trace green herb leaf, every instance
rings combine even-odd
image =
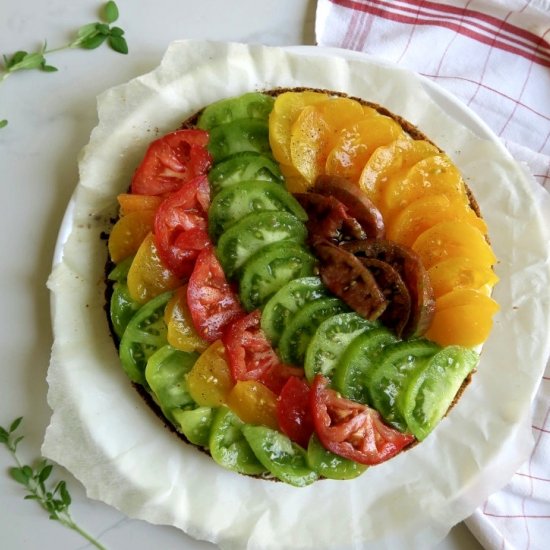
[[[96,25],[96,29],[98,33],[103,35],[108,36],[110,33],[110,29],[109,25],[102,23],[97,23]]]
[[[72,500],[70,495],[66,487],[65,481],[61,483],[59,491],[61,499],[65,507],[68,507],[71,503]]]
[[[20,442],[20,441],[24,439],[24,436],[19,436],[13,441],[12,446],[13,450],[16,450],[17,447]],[[7,125],[7,120],[6,123]]]
[[[56,72],[59,70],[54,66],[44,64],[39,68],[44,72]]]
[[[1,427],[0,428],[0,442],[5,443],[7,443],[9,437],[9,433],[8,432],[5,428]],[[3,120],[1,121],[0,122],[0,127],[7,125],[7,120]],[[5,124],[1,124],[5,122]]]
[[[10,70],[16,65],[22,61],[28,54],[28,52],[24,51],[20,50],[22,51],[18,51],[9,59],[4,56],[5,63],[6,67],[6,69]]]
[[[109,38],[109,44],[113,50],[119,53],[124,54],[128,54],[128,46],[126,41],[123,36],[111,35]]]
[[[112,36],[120,36],[124,35],[125,31],[119,27],[115,26],[113,27],[111,27],[110,34]]]
[[[23,418],[21,417],[19,417],[12,422],[10,426],[9,431],[10,434],[14,432],[19,426],[20,425]]]
[[[49,464],[47,464],[40,470],[38,479],[42,483],[46,481],[51,474],[53,469],[53,465]]]
[[[16,467],[12,467],[9,469],[9,473],[13,480],[17,481],[16,482],[26,486],[29,481],[31,476],[27,475],[23,468]]]
[[[45,63],[45,59],[42,53],[36,52],[34,53],[26,54],[16,63],[12,63],[9,68],[9,71],[12,72],[20,70],[25,70],[36,69],[41,67],[41,65]]]
[[[97,30],[97,23],[93,22],[95,23],[91,23],[81,26],[78,30],[76,35],[80,38],[86,38],[89,36],[96,34]]]
[[[94,49],[99,47],[105,40],[108,36],[101,34],[96,34],[98,35],[93,35],[83,40],[80,44],[81,47],[87,49]]]
[[[109,23],[113,23],[118,19],[119,15],[119,11],[117,6],[114,1],[110,0],[105,4],[103,12],[103,16],[105,21]]]

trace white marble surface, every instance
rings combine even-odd
[[[0,85],[0,119],[9,119],[9,125],[0,131],[0,182],[2,193],[3,214],[0,218],[0,285],[2,308],[0,337],[2,356],[0,367],[0,424],[6,427],[16,416],[24,416],[22,431],[26,438],[19,446],[23,459],[29,461],[38,457],[43,436],[50,414],[46,401],[46,375],[52,338],[49,317],[49,298],[46,285],[58,229],[68,201],[77,181],[77,157],[96,122],[95,98],[101,91],[150,70],[157,65],[167,45],[177,38],[194,38],[263,43],[269,45],[314,44],[315,0],[203,0],[199,2],[176,0],[119,0],[120,20],[116,23],[125,29],[130,51],[128,56],[119,55],[104,46],[95,51],[73,50],[52,54],[48,59],[60,72],[50,74],[31,71],[13,74]],[[36,49],[45,38],[52,48],[70,41],[78,26],[95,20],[101,3],[94,0],[18,0],[0,0],[0,53],[9,55],[20,49]],[[194,541],[178,530],[129,519],[110,507],[87,499],[83,487],[68,473],[57,467],[56,475],[67,480],[74,501],[71,508],[74,518],[111,550],[162,548],[206,549],[215,547],[208,543]],[[79,549],[89,547],[83,539],[48,519],[35,503],[23,500],[23,490],[8,477],[7,471],[12,459],[2,446],[0,450],[0,506],[1,548],[7,550]],[[481,548],[463,525],[458,525],[437,548],[441,550]]]

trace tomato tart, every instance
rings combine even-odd
[[[428,437],[462,393],[478,363],[480,349],[489,334],[498,305],[490,296],[497,279],[493,269],[496,261],[478,205],[451,158],[410,123],[381,106],[331,91],[307,89],[283,89],[243,94],[211,103],[176,130],[152,141],[130,182],[128,192],[118,196],[119,216],[109,235],[108,291],[110,323],[125,374],[185,441],[207,451],[216,463],[237,473],[274,478],[301,488],[321,478],[344,480],[359,476],[369,467],[386,461]]]

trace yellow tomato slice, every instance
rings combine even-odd
[[[444,194],[450,198],[461,201],[467,205],[469,201],[463,179],[458,169],[446,155],[436,155],[424,159],[415,164],[407,173],[405,178],[399,177],[390,179],[382,192],[384,205],[392,212],[402,209],[414,201],[426,195]]]
[[[147,234],[152,231],[155,215],[155,211],[151,210],[143,210],[129,213],[125,216],[120,218],[114,225],[109,237],[108,244],[109,253],[112,261],[118,263],[136,253]]]
[[[423,140],[399,139],[388,145],[379,147],[374,151],[365,165],[359,178],[359,185],[378,208],[382,207],[381,189],[386,186],[391,176],[398,177],[404,177],[409,169],[421,160],[439,153],[438,149],[432,144]]]
[[[250,381],[238,381],[233,388],[230,393],[227,400],[227,404],[239,417],[245,423],[257,425],[263,425],[274,429],[278,429],[278,424],[276,411],[277,407],[277,395],[259,381],[248,380]]]
[[[328,147],[332,148],[337,140],[342,129],[352,124],[365,117],[365,112],[362,105],[358,101],[344,97],[333,97],[326,101],[318,103],[315,106],[331,130],[328,141]]]
[[[290,153],[292,164],[309,184],[313,184],[318,175],[323,174],[327,148],[331,135],[332,129],[323,117],[320,111],[313,105],[303,108],[291,128],[290,149]]]
[[[463,256],[471,259],[488,267],[494,265],[496,261],[496,256],[482,233],[475,227],[464,221],[445,221],[437,224],[420,235],[413,244],[412,248],[420,257],[425,268],[429,269],[436,264],[449,258]]]
[[[324,101],[329,98],[328,94],[308,91],[303,92],[286,92],[279,95],[276,99],[271,113],[269,117],[269,138],[270,144],[274,158],[280,163],[288,165],[292,165],[290,150],[290,145],[291,127],[298,116],[305,106]]]
[[[226,403],[228,396],[232,389],[234,384],[223,344],[220,340],[216,340],[202,353],[187,376],[187,384],[189,392],[194,401],[202,406],[218,407]]]
[[[472,210],[468,204],[461,200],[453,200],[445,195],[427,195],[414,201],[386,222],[387,238],[410,247],[419,235],[431,227],[442,221],[463,220],[480,230],[483,234],[487,234],[487,227],[484,221]]]
[[[124,216],[132,212],[144,210],[156,210],[160,204],[164,199],[158,196],[142,195],[128,193],[118,195],[117,198],[120,208],[120,216]]]
[[[327,157],[326,164],[326,173],[330,175],[337,175],[347,177],[357,181],[368,160],[377,148],[391,143],[400,138],[406,139],[406,135],[399,124],[389,117],[377,114],[363,118],[350,126],[344,127]]]
[[[476,290],[481,289],[487,285],[490,287],[494,286],[498,281],[498,277],[490,267],[467,257],[453,257],[436,264],[428,270],[428,274],[433,290],[436,299],[458,288],[470,288]]]
[[[481,344],[488,338],[493,324],[493,317],[499,308],[498,304],[492,299],[484,294],[470,289],[460,289],[443,296],[436,300],[436,308],[432,324],[424,336],[442,345],[461,345],[469,347]]]
[[[163,265],[159,257],[154,241],[152,233],[149,233],[145,238],[139,248],[133,260],[128,273],[127,282],[130,295],[133,300],[139,303],[144,303],[161,294],[166,291],[174,289],[181,285],[181,280]]]
[[[280,169],[285,179],[285,186],[289,192],[296,193],[307,192],[310,187],[309,182],[297,171],[295,167],[281,164]]]
[[[187,284],[176,290],[173,296],[166,306],[164,317],[167,327],[167,339],[169,344],[173,347],[182,351],[191,352],[195,351],[202,352],[208,347],[208,343],[199,336],[194,327],[187,302]]]
[[[297,118],[291,128],[291,136],[290,147],[292,163],[305,180],[312,184],[319,175],[326,173],[325,167],[328,154],[338,141],[343,129],[364,118],[364,111],[360,103],[349,98],[335,97],[304,108]]]
[[[435,305],[436,311],[442,311],[445,309],[459,306],[472,305],[480,308],[480,310],[484,309],[491,309],[492,313],[498,311],[499,307],[497,302],[482,292],[475,289],[467,288],[459,288],[451,291],[438,298]]]

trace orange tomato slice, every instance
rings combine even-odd
[[[129,193],[117,195],[117,198],[120,208],[119,212],[121,217],[135,211],[146,210],[156,210],[164,198],[159,196],[145,195],[141,195]]]
[[[247,381],[238,381],[233,388],[228,396],[227,403],[231,410],[237,414],[242,421],[248,424],[263,425],[274,429],[278,429],[277,410],[277,395],[260,382],[252,380]]]
[[[430,228],[419,236],[413,244],[412,249],[419,254],[425,268],[429,269],[436,264],[449,258],[463,256],[471,259],[486,266],[493,266],[496,261],[496,256],[482,233],[475,227],[464,221],[443,221]]]
[[[349,126],[343,128],[332,149],[327,156],[326,165],[326,173],[330,175],[338,175],[357,180],[370,157],[377,148],[391,143],[400,138],[406,139],[406,135],[398,123],[389,117],[377,114],[366,117]]]
[[[190,394],[196,403],[202,406],[218,407],[226,403],[234,384],[223,344],[220,340],[216,340],[202,353],[187,376],[187,386]]]
[[[181,285],[181,280],[163,265],[159,257],[154,241],[152,233],[149,233],[145,238],[139,248],[133,260],[128,273],[127,282],[130,295],[133,300],[139,303],[144,303],[166,291],[174,289]]]
[[[387,238],[410,247],[419,235],[431,227],[442,221],[463,220],[480,230],[483,234],[487,234],[487,224],[471,209],[469,205],[461,200],[453,200],[445,195],[427,195],[414,201],[397,214],[386,223]]]
[[[271,113],[269,117],[269,138],[270,144],[274,158],[280,163],[288,165],[292,164],[290,152],[290,145],[291,127],[298,116],[305,106],[310,105],[327,100],[329,96],[324,93],[306,91],[304,92],[286,92],[279,95],[276,99]]]
[[[490,288],[494,286],[498,281],[498,277],[490,267],[481,263],[466,257],[453,257],[436,264],[428,270],[428,276],[430,280],[435,298],[438,298],[458,288],[470,288],[475,290],[479,290],[486,286]]]
[[[118,220],[113,227],[108,242],[108,248],[111,259],[114,263],[118,263],[126,258],[135,254],[148,233],[152,231],[155,214],[155,210],[137,210],[129,213]]]
[[[407,173],[405,178],[400,177],[392,178],[384,188],[383,193],[384,205],[392,212],[402,209],[414,201],[424,196],[429,195],[443,194],[450,198],[460,200],[465,204],[469,203],[465,186],[461,175],[458,169],[446,155],[434,155],[417,162]]]
[[[436,342],[441,345],[460,345],[468,347],[472,347],[483,343],[488,337],[493,325],[493,317],[499,308],[498,304],[492,299],[484,294],[470,289],[459,289],[441,297],[436,302],[436,308],[432,324],[426,333],[425,337]]]
[[[332,129],[323,117],[320,111],[314,105],[310,105],[303,108],[291,128],[290,147],[290,155],[292,164],[309,184],[313,184],[317,176],[323,173],[326,156],[326,151],[331,135]]]
[[[405,177],[408,170],[422,159],[438,154],[439,150],[432,144],[423,140],[399,139],[392,143],[378,148],[374,151],[365,165],[359,177],[359,185],[378,208],[382,207],[381,189],[388,184],[390,177]]]
[[[285,186],[288,191],[292,193],[296,193],[307,192],[311,186],[309,182],[298,172],[294,166],[285,165],[281,164],[280,167],[281,172],[284,177],[285,181]]]
[[[187,284],[176,290],[173,296],[166,306],[164,317],[167,327],[167,339],[169,344],[176,349],[187,352],[197,351],[202,352],[208,347],[208,342],[202,339],[198,334],[194,327],[187,302]]]

